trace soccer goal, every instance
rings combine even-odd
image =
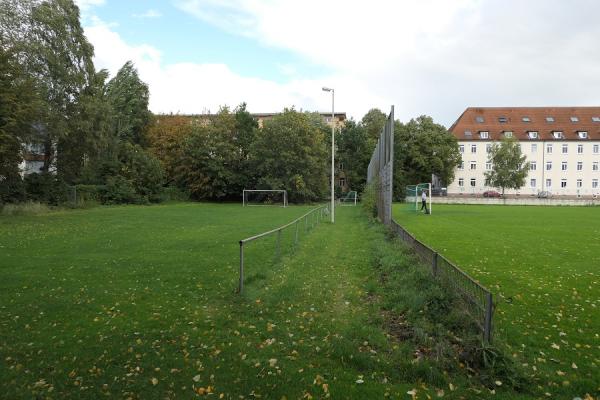
[[[355,191],[350,191],[344,196],[339,199],[339,201],[340,205],[351,206],[356,206],[358,198],[357,192]]]
[[[243,189],[243,206],[276,206],[287,207],[288,203],[287,190],[271,190],[249,189]]]
[[[416,185],[410,185],[406,187],[406,193],[405,202],[412,210],[414,207],[414,211],[420,211],[422,202],[422,198],[424,191],[426,195],[426,203],[428,211],[428,215],[432,213],[432,204],[431,183],[420,183]]]

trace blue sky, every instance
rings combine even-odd
[[[449,127],[468,106],[578,106],[599,104],[600,54],[598,50],[600,2],[592,0],[452,0],[372,0],[368,2],[354,0],[75,0],[82,10],[82,25],[95,50],[96,68],[106,68],[114,75],[126,61],[132,60],[150,89],[150,107],[153,112],[193,113],[214,112],[222,105],[233,107],[244,101],[251,112],[275,112],[287,107],[316,111],[330,111],[331,97],[320,88],[326,86],[335,88],[336,109],[358,120],[373,107],[386,111],[395,104],[396,117],[403,121],[425,114]]]

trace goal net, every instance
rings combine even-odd
[[[243,189],[243,206],[276,206],[287,207],[288,203],[287,192],[286,190],[261,190]]]
[[[423,195],[425,192],[425,198],[427,210],[427,214],[431,214],[432,208],[431,183],[420,183],[416,185],[410,185],[406,186],[406,191],[405,202],[411,210],[419,211],[423,208],[422,205]]]
[[[340,205],[356,206],[358,200],[358,196],[356,191],[351,191],[346,194],[346,195],[341,197],[339,200]]]

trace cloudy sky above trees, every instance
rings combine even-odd
[[[331,96],[321,91],[322,85],[336,88],[336,108],[359,120],[372,106],[387,111],[392,103],[396,106],[396,117],[404,121],[425,113],[449,127],[467,106],[575,106],[600,104],[600,23],[600,2],[593,0],[417,0],[407,1],[287,0],[78,0],[86,33],[95,49],[96,68],[108,68],[112,75],[129,59],[134,61],[142,79],[149,84],[151,93],[150,107],[153,112],[193,113],[216,112],[221,104],[234,106],[245,100],[251,112],[274,112],[293,105],[298,109],[326,111],[331,109]]]

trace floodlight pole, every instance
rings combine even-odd
[[[334,189],[335,167],[335,138],[334,140],[335,133],[334,110],[334,89],[332,88],[323,87],[322,90],[328,92],[332,92],[332,116],[331,121],[332,127],[331,150],[331,222],[334,223],[335,221],[335,194]]]

